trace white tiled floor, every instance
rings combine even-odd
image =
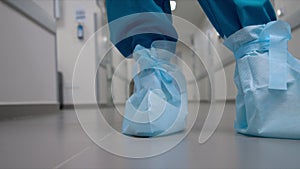
[[[120,157],[112,154],[102,149],[92,142],[82,129],[73,110],[67,110],[50,114],[0,122],[0,168],[173,168],[278,168],[300,168],[300,162],[299,158],[300,152],[300,141],[294,140],[286,140],[249,137],[237,134],[233,131],[234,112],[234,103],[227,103],[222,120],[215,134],[205,144],[199,144],[198,139],[199,133],[205,119],[208,108],[208,104],[201,104],[200,111],[196,124],[189,134],[179,145],[167,152],[158,156],[142,159],[133,159]],[[116,129],[120,128],[121,119],[114,116],[114,110],[110,108],[105,108],[103,113],[107,119]],[[82,109],[82,111],[91,112],[96,112],[96,110],[90,109]],[[136,148],[131,144],[127,144],[131,150]],[[190,103],[190,110],[196,103]],[[125,142],[123,146],[127,146]]]

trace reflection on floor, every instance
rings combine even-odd
[[[61,112],[0,122],[0,168],[173,168],[280,168],[299,168],[300,164],[299,156],[300,148],[300,141],[294,140],[290,140],[270,139],[244,136],[235,133],[233,129],[234,113],[234,103],[227,103],[225,109],[222,120],[216,132],[205,144],[198,144],[198,137],[209,108],[208,103],[201,103],[198,118],[193,128],[186,138],[170,151],[154,157],[142,159],[133,159],[120,157],[103,150],[92,141],[83,130],[77,119],[74,110],[65,110]],[[103,129],[95,128],[90,123],[94,122],[98,123],[95,109],[80,109],[81,115],[85,114],[88,118],[85,119],[79,115],[81,121],[86,130],[94,131],[87,134],[97,136]],[[102,112],[108,123],[118,131],[121,125],[121,118],[115,113],[115,109],[109,108],[102,108]],[[134,151],[134,144],[123,142],[122,145],[117,145],[128,149]],[[190,111],[197,107],[197,103],[190,103]],[[113,143],[119,140],[108,140]]]

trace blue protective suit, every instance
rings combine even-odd
[[[213,25],[222,37],[227,37],[242,28],[251,25],[264,24],[277,19],[272,6],[269,0],[198,0],[203,9]],[[164,40],[176,42],[177,34],[172,24],[172,19],[167,17],[162,19],[151,20],[151,23],[142,17],[134,19],[130,18],[127,24],[110,24],[110,32],[112,41],[122,54],[126,57],[131,55],[138,44],[147,48],[151,48],[152,42],[158,40]],[[106,0],[107,13],[108,17],[108,22],[110,23],[115,20],[128,15],[146,12],[150,12],[171,14],[170,4],[170,0]],[[144,24],[147,24],[147,30],[155,30],[156,33],[147,33],[126,37],[127,34],[135,30],[144,29]],[[169,36],[167,36],[163,30],[168,30]],[[116,35],[121,35],[123,36],[116,38]]]
[[[149,137],[165,135],[181,131],[185,129],[185,123],[188,112],[187,105],[187,99],[186,80],[178,67],[170,62],[174,55],[177,39],[177,33],[172,24],[172,20],[169,14],[171,13],[169,0],[124,0],[120,1],[114,0],[107,0],[106,4],[107,8],[111,40],[119,50],[125,57],[132,57],[136,60],[135,67],[135,75],[134,80],[135,86],[135,90],[132,96],[126,102],[124,117],[122,128],[122,133],[135,136]]]
[[[256,25],[263,24],[276,20],[276,15],[272,6],[269,0],[198,0],[203,9],[211,22],[222,38],[227,37],[244,27],[252,25]]]
[[[171,14],[171,12],[169,0],[107,0],[106,3],[108,19],[110,30],[111,40],[122,54],[126,57],[130,56],[133,52],[136,46],[140,45],[146,48],[151,48],[152,41],[160,40],[164,40],[168,41],[177,42],[177,33],[174,27],[173,27],[171,18],[163,15],[166,14]],[[146,12],[152,12],[156,13],[153,19],[151,16],[146,16],[147,20],[144,16],[139,17],[123,18],[126,16],[134,14],[144,13]],[[137,34],[138,30],[142,29],[156,31],[151,33],[147,33]],[[134,34],[133,36],[127,37],[130,33]],[[122,21],[115,21],[120,18],[122,18]],[[164,30],[168,30],[167,34]],[[112,23],[113,21],[118,23]]]

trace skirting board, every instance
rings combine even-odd
[[[22,117],[31,116],[42,115],[52,113],[58,113],[60,112],[58,104],[40,104],[38,105],[0,105],[0,119],[1,121],[6,120],[16,119]]]
[[[105,108],[109,107],[113,107],[114,105],[105,104],[99,103],[101,104],[81,104],[77,105],[76,104],[76,108],[83,109],[96,108],[96,109],[100,107]],[[63,109],[74,109],[75,107],[73,104],[64,104],[63,107]],[[126,105],[124,104],[116,104],[119,105]]]
[[[114,105],[106,104],[102,103],[98,104],[82,104],[76,105],[76,108],[84,109],[93,108],[100,108],[98,107],[105,108],[114,107]],[[223,101],[225,100],[215,100],[215,102],[222,102],[231,103],[235,103],[235,99],[226,99],[228,100]],[[74,109],[74,105],[72,104],[64,104],[63,107],[63,109]],[[208,100],[201,100],[200,103],[209,103],[212,101]],[[187,101],[190,103],[197,103],[200,101],[192,100]],[[125,106],[125,103],[118,103],[116,104],[115,105],[121,105]]]

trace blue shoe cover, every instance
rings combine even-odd
[[[288,23],[281,21],[272,21],[265,25],[261,25],[249,26],[242,29],[225,39],[224,44],[234,52],[236,59],[235,82],[238,90],[238,94],[236,98],[236,112],[235,129],[240,133],[248,135],[267,137],[279,138],[300,139],[300,61],[293,57],[288,51],[288,42],[291,38],[291,31]]]
[[[142,137],[150,137],[166,135],[184,130],[186,123],[186,117],[188,113],[187,102],[187,96],[186,81],[179,68],[175,65],[170,63],[172,57],[174,57],[174,51],[176,43],[163,41],[155,41],[152,45],[151,49],[147,49],[139,45],[134,49],[133,57],[136,61],[135,66],[135,74],[134,78],[135,90],[133,94],[126,102],[125,111],[122,128],[122,133],[128,135]]]

